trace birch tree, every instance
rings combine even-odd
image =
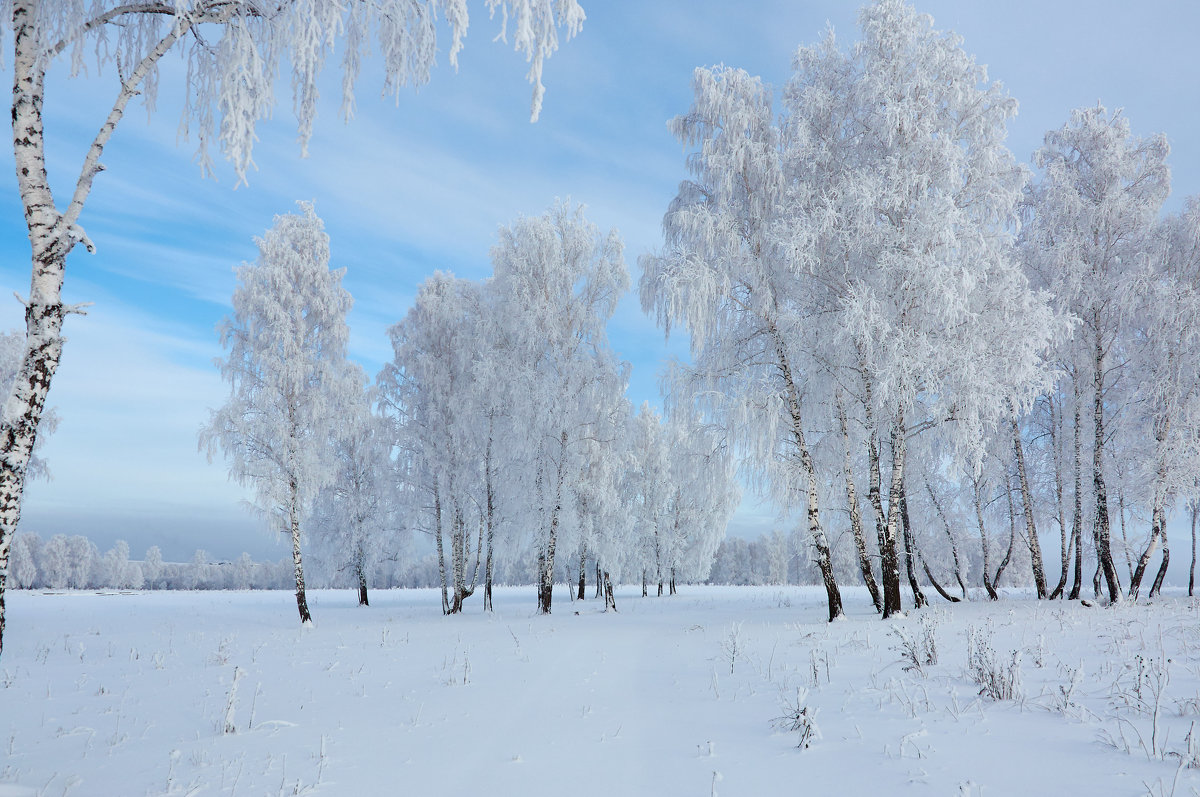
[[[541,217],[523,217],[502,230],[491,254],[494,270],[492,286],[507,314],[512,374],[530,387],[522,411],[526,427],[524,444],[535,469],[534,516],[538,525],[538,606],[541,613],[551,612],[555,557],[574,478],[585,472],[584,460],[593,445],[616,445],[609,437],[613,414],[619,411],[628,376],[628,365],[618,360],[608,346],[606,326],[629,282],[623,258],[623,245],[616,229],[604,235],[584,217],[582,206],[562,201]]]
[[[784,183],[778,131],[773,114],[770,91],[760,81],[740,69],[717,67],[694,72],[692,109],[670,121],[671,130],[684,145],[698,149],[688,160],[689,179],[684,181],[664,218],[664,250],[641,258],[643,273],[639,289],[644,310],[654,312],[668,336],[675,325],[683,325],[690,335],[692,364],[674,367],[668,401],[687,413],[696,411],[722,425],[742,459],[743,469],[789,506],[799,494],[807,507],[807,526],[825,584],[830,621],[843,615],[841,597],[834,575],[819,502],[818,480],[807,438],[806,409],[802,402],[806,374],[803,347],[805,324],[804,296],[773,228],[781,221]]]
[[[480,464],[484,458],[480,425],[483,420],[474,386],[476,361],[484,355],[484,342],[480,339],[481,285],[438,271],[421,285],[413,306],[404,319],[389,330],[395,358],[380,373],[379,386],[395,421],[394,442],[401,451],[403,478],[420,496],[413,508],[436,542],[445,613],[461,613],[464,601],[472,595],[478,580],[481,545],[472,543],[481,477]],[[449,572],[446,565],[445,538],[450,542]]]
[[[152,111],[160,82],[159,64],[168,52],[181,51],[185,62],[184,107],[180,130],[196,139],[202,169],[210,169],[210,145],[216,145],[232,165],[240,183],[251,167],[257,122],[274,113],[274,82],[288,63],[301,148],[306,148],[316,118],[319,78],[328,57],[337,47],[342,54],[342,115],[353,116],[357,80],[373,39],[383,65],[385,91],[393,94],[427,82],[437,54],[437,17],[445,18],[451,36],[446,59],[455,67],[469,21],[465,0],[394,0],[345,4],[328,0],[290,0],[271,4],[256,0],[184,0],[138,3],[102,0],[90,4],[49,0],[0,0],[0,15],[11,24],[13,83],[12,123],[17,185],[27,223],[31,261],[31,285],[25,302],[26,339],[17,375],[0,412],[0,649],[2,653],[8,553],[20,514],[20,503],[49,388],[62,354],[64,318],[82,308],[61,301],[67,258],[78,243],[95,250],[80,222],[96,176],[103,170],[102,155],[133,98],[140,95]],[[48,154],[44,120],[49,69],[61,61],[73,76],[87,70],[117,77],[113,103],[86,150],[68,194],[56,196],[47,177]],[[531,118],[536,119],[543,101],[543,62],[557,49],[561,28],[568,39],[579,31],[586,16],[576,0],[485,0],[489,13],[502,15],[501,39],[511,34],[513,47],[531,64],[527,76],[533,87]]]
[[[332,449],[343,416],[364,388],[360,371],[346,363],[346,349],[349,331],[345,319],[353,300],[341,284],[344,271],[329,271],[329,239],[311,204],[299,203],[300,213],[277,216],[273,227],[257,243],[259,254],[256,264],[243,264],[237,271],[240,284],[233,294],[234,314],[219,326],[222,345],[229,354],[218,362],[223,378],[230,383],[231,393],[225,405],[212,412],[209,423],[200,433],[200,444],[212,459],[218,450],[228,459],[231,478],[254,489],[255,507],[268,518],[270,524],[290,537],[298,612],[302,623],[312,622],[306,600],[301,547],[302,521],[306,520],[318,491],[332,482],[337,472]]]

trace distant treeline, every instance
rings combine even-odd
[[[10,560],[8,587],[18,589],[263,590],[269,589],[294,590],[293,562],[289,556],[275,561],[255,561],[248,552],[232,560],[214,560],[205,550],[197,550],[188,562],[165,561],[158,545],[148,548],[141,559],[131,559],[129,544],[119,539],[109,550],[102,553],[96,544],[83,535],[56,534],[45,541],[33,531],[16,534]],[[421,556],[396,557],[376,563],[372,584],[378,588],[408,588],[435,587],[441,584],[436,553]],[[353,573],[329,563],[333,557],[321,557],[318,553],[312,557],[311,574],[305,573],[309,585],[318,588],[350,588],[355,585]],[[536,576],[536,556],[531,552],[525,559],[497,566],[499,584],[532,584]],[[564,562],[558,573],[560,582],[574,581],[577,577]]]

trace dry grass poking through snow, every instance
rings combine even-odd
[[[849,590],[849,620],[827,625],[819,591],[803,588],[688,587],[674,599],[618,594],[619,613],[603,613],[598,601],[571,603],[562,591],[552,617],[535,616],[533,589],[502,590],[494,613],[442,618],[435,592],[376,592],[370,609],[358,609],[350,592],[313,592],[314,628],[298,628],[289,593],[10,594],[10,621],[0,672],[0,796],[490,794],[553,795],[751,795],[767,793],[961,795],[1056,794],[1183,796],[1200,792],[1200,604],[1181,597],[1104,609],[1020,598],[929,608],[887,624],[874,616],[864,595]]]

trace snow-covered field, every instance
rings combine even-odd
[[[374,592],[372,607],[360,610],[351,591],[309,593],[316,627],[300,628],[290,593],[10,593],[10,623],[0,664],[0,795],[384,795],[388,794],[605,795],[919,794],[924,795],[1186,795],[1200,792],[1200,743],[1193,725],[1200,716],[1200,604],[1182,597],[1111,610],[1009,597],[997,604],[935,605],[894,623],[877,620],[862,593],[849,592],[849,620],[827,625],[820,593],[811,589],[686,587],[679,597],[643,599],[630,590],[618,594],[619,613],[603,614],[598,600],[572,604],[562,590],[552,617],[535,616],[532,588],[501,590],[491,616],[473,599],[466,616],[442,617],[432,591]],[[1013,688],[1015,700],[983,696],[968,660],[971,646],[977,672],[990,671],[993,691]],[[920,668],[906,659],[902,635],[910,641]],[[805,723],[813,733],[805,749],[800,743]],[[932,641],[937,663],[924,661]]]

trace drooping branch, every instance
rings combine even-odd
[[[154,14],[169,16],[174,16],[176,11],[175,6],[161,3],[131,3],[115,7],[90,19],[65,36],[56,43],[45,50],[46,54],[50,59],[60,54],[69,46],[89,33],[128,15]]]

